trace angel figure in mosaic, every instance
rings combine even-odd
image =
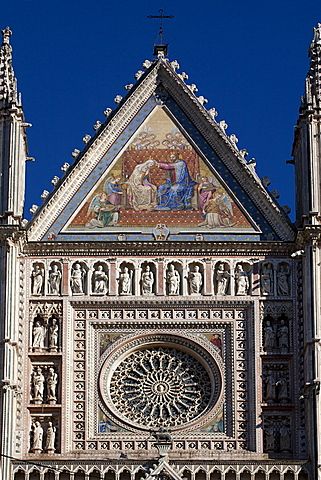
[[[116,179],[112,173],[107,179],[104,184],[104,189],[103,189],[107,194],[107,198],[110,203],[114,205],[121,205],[121,203],[123,192],[120,186],[121,177],[117,177]]]
[[[207,178],[209,177],[206,176],[202,176],[201,178],[201,182],[198,187],[199,208],[201,212],[204,216],[205,218],[205,208],[204,210],[205,205],[209,200],[215,192],[217,189],[217,183],[214,177]]]
[[[233,210],[232,203],[229,197],[226,193],[222,188],[218,188],[211,196],[204,205],[205,219],[199,226],[204,226],[209,228],[222,227],[230,227],[236,224],[232,219],[233,215],[234,215]]]
[[[100,228],[110,226],[115,226],[119,219],[119,206],[115,205],[108,201],[108,197],[107,193],[103,191],[95,196],[92,200],[89,206],[87,216],[95,216],[86,223],[86,227],[91,228],[99,227]]]

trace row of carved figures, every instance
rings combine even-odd
[[[212,278],[214,285],[214,294],[219,295],[246,295],[251,294],[252,284],[252,265],[246,262],[238,262],[234,269],[226,262],[218,262],[213,266],[214,274]],[[90,270],[85,262],[75,262],[71,267],[69,281],[71,295],[78,295],[90,293],[96,295],[109,294],[109,269],[107,263],[97,262]],[[179,262],[173,262],[167,265],[165,272],[166,295],[175,295],[185,294],[194,295],[202,295],[204,291],[204,264],[196,262],[189,264],[185,270]],[[136,294],[149,295],[156,293],[157,266],[153,262],[145,263],[137,273],[135,267],[131,262],[123,262],[117,270],[118,295],[132,295]],[[288,263],[281,262],[276,266],[269,262],[263,262],[260,268],[261,295],[271,295],[286,296],[290,295],[290,267]],[[53,262],[47,275],[47,286],[45,290],[45,272],[44,265],[40,263],[34,263],[31,277],[32,281],[31,290],[33,295],[43,295],[46,289],[50,295],[60,295],[61,291],[62,273],[61,264]],[[139,281],[136,286],[135,275],[139,275]],[[185,280],[187,285],[182,285]]]
[[[44,442],[44,429],[43,426],[45,425],[38,420],[34,419],[32,425],[30,434],[31,438],[31,452],[38,454],[44,451],[49,454],[53,454],[57,448],[55,446],[57,429],[53,424],[53,421],[48,421],[46,428],[46,434],[45,445]]]

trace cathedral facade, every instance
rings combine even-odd
[[[0,197],[1,269],[1,403],[1,478],[16,480],[153,480],[310,480],[321,478],[320,355],[320,235],[321,231],[320,112],[321,25],[316,26],[309,53],[311,61],[293,144],[297,217],[294,225],[288,218],[289,207],[279,205],[277,192],[269,192],[269,178],[258,178],[254,160],[247,161],[247,152],[238,148],[236,135],[226,135],[226,122],[218,120],[215,108],[205,109],[206,101],[188,81],[177,61],[168,61],[165,46],[158,46],[156,60],[144,62],[124,97],[115,96],[116,109],[106,108],[104,121],[94,124],[94,134],[84,136],[84,149],[72,151],[73,163],[62,162],[62,178],[53,177],[53,192],[42,192],[43,206],[32,205],[32,221],[23,220],[25,165],[28,154],[25,120],[12,67],[11,30],[4,29],[0,57],[0,106],[1,178]]]

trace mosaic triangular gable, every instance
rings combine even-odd
[[[88,177],[45,236],[43,240],[111,240],[154,240],[155,227],[167,225],[170,240],[192,240],[201,235],[204,240],[234,240],[238,238],[249,240],[259,239],[261,234],[271,234],[271,229],[251,201],[219,159],[172,99],[168,99],[164,107],[156,97],[151,97]]]

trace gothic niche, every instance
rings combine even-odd
[[[50,266],[50,268],[48,280],[48,293],[51,295],[60,295],[61,282],[62,276],[61,268],[61,264],[57,262],[52,262]]]
[[[118,281],[119,285],[118,287],[119,289],[119,295],[133,295],[137,292],[134,291],[134,264],[130,263],[123,262],[120,266],[119,271]]]
[[[48,332],[48,342],[49,350],[53,352],[57,351],[59,347],[59,320],[54,316],[53,316],[49,319]]]
[[[70,286],[72,294],[73,295],[83,295],[87,293],[87,269],[85,265],[83,263],[79,262],[75,262],[72,266],[71,270],[70,279]]]
[[[241,296],[248,295],[250,294],[251,286],[250,277],[251,271],[251,267],[249,264],[245,263],[238,263],[235,268],[234,274],[235,280],[235,295]]]
[[[264,350],[267,351],[275,350],[281,353],[288,353],[290,344],[289,327],[289,323],[288,318],[283,313],[276,321],[269,315],[264,318],[263,325],[263,340]]]
[[[169,347],[155,347],[133,352],[119,364],[112,375],[110,382],[110,396],[115,408],[128,422],[151,428],[168,427],[175,427],[186,424],[200,416],[210,402],[212,393],[210,377],[203,365],[195,358],[184,351]]]
[[[37,405],[44,404],[48,404],[53,405],[57,403],[57,395],[58,375],[53,365],[49,366],[37,365],[39,366],[34,366],[31,377],[31,393],[32,403]]]
[[[190,263],[188,266],[189,268],[187,276],[188,286],[188,291],[189,295],[202,295],[203,291],[204,276],[203,269],[203,265],[199,263]]]
[[[289,369],[283,364],[265,364],[263,370],[263,399],[265,403],[272,404],[285,404],[289,403],[290,394],[289,381]]]
[[[292,451],[291,426],[291,421],[290,417],[278,416],[275,415],[271,416],[267,416],[264,420],[264,451],[268,453],[281,453],[287,454]]]
[[[144,295],[154,295],[155,291],[155,281],[157,277],[156,274],[156,267],[154,263],[150,262],[151,263],[143,263],[141,267],[141,277],[140,282],[141,294]]]
[[[31,275],[31,287],[32,295],[39,295],[37,296],[43,295],[44,291],[44,281],[45,273],[44,264],[42,263],[34,263]]]
[[[95,264],[94,264],[93,268],[91,285],[92,293],[96,295],[106,295],[108,292],[108,272],[106,264],[102,263],[103,262],[99,262]]]
[[[272,263],[269,262],[261,264],[261,269],[260,281],[261,291],[261,295],[267,295],[265,296],[273,295],[274,293],[274,272]]]
[[[182,265],[177,262],[170,262],[167,267],[166,272],[166,293],[171,296],[180,295],[181,293],[182,285],[181,287],[182,269]]]
[[[286,262],[281,262],[278,264],[276,276],[277,284],[277,295],[280,296],[289,296],[290,294],[290,267],[288,263]]]
[[[45,339],[47,335],[47,326],[46,326],[43,318],[38,315],[34,319],[32,327],[32,342],[31,344],[34,351],[39,351],[45,348]]]
[[[218,262],[215,266],[214,275],[214,279],[215,291],[216,295],[228,295],[230,292],[230,267],[228,263],[224,262]]]

